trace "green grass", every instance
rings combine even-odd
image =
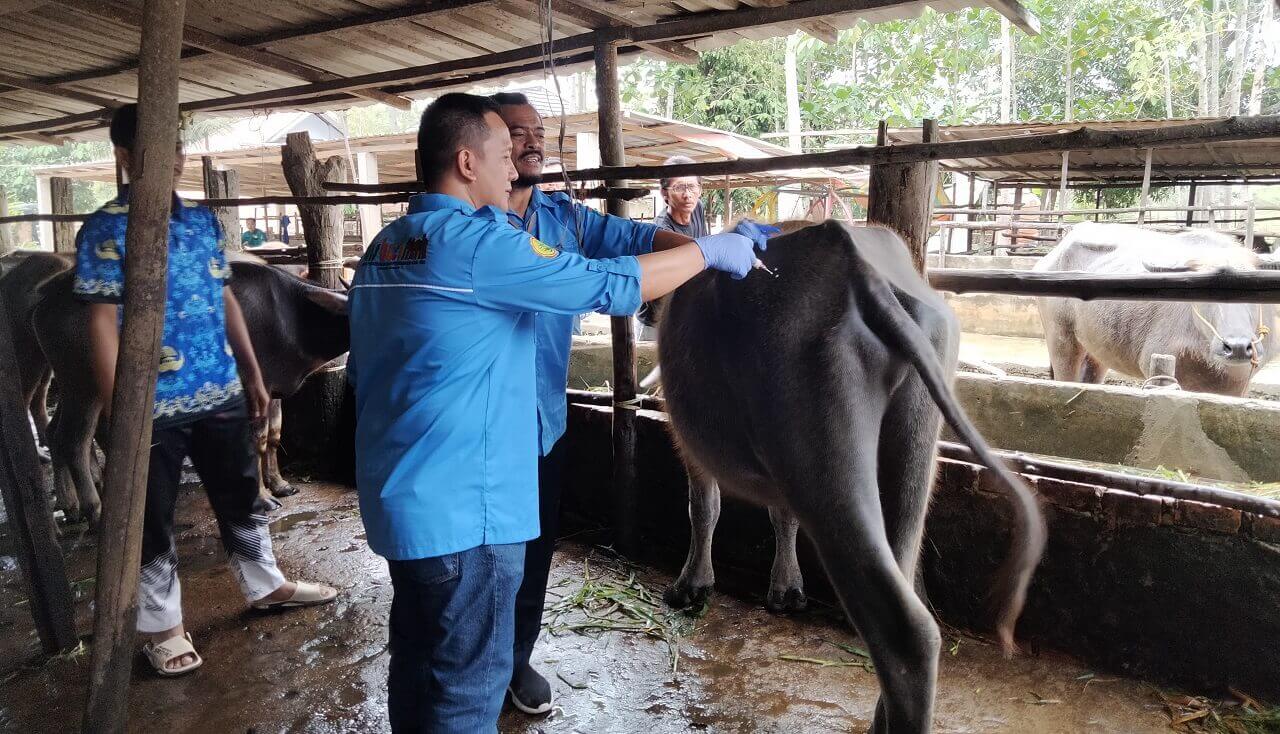
[[[546,609],[544,626],[551,635],[575,634],[594,635],[617,633],[641,635],[666,642],[672,673],[679,672],[680,642],[696,633],[697,620],[706,612],[706,605],[692,613],[674,611],[667,608],[660,597],[638,579],[635,569],[619,558],[601,559],[594,550],[583,562],[583,572],[581,578],[565,579],[549,588],[549,596],[559,598]]]

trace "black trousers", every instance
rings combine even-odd
[[[539,514],[541,535],[526,544],[523,579],[517,594],[515,608],[514,670],[528,664],[536,641],[540,633],[547,586],[552,557],[559,532],[559,512],[567,441],[556,444],[550,453],[539,460]]]
[[[183,460],[189,454],[207,493],[232,570],[247,600],[254,601],[269,594],[285,582],[274,558],[265,506],[261,506],[258,491],[258,462],[252,429],[244,405],[240,405],[176,426],[153,431],[144,514],[137,629],[143,633],[166,631],[181,623],[182,617],[173,522]]]

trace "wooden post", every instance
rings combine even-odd
[[[7,223],[0,223],[0,256],[7,254],[14,247],[11,234],[11,226]],[[7,192],[4,186],[0,186],[0,218],[8,216],[8,203]]]
[[[976,187],[977,177],[973,174],[967,174],[968,186],[968,198],[967,205],[970,210],[974,209],[976,204]],[[972,254],[974,250],[974,237],[976,233],[972,230],[965,230],[965,238],[966,254]],[[977,221],[975,217],[971,214],[965,214],[965,221]]]
[[[1189,183],[1188,200],[1188,209],[1185,224],[1188,228],[1192,227],[1194,223],[1194,212],[1193,210],[1196,205],[1197,195],[1197,184],[1194,180]]]
[[[731,176],[726,173],[724,183],[725,209],[725,227],[727,228],[733,218],[733,208],[731,196],[732,191],[731,184]]]
[[[30,610],[44,651],[50,654],[73,648],[77,645],[73,599],[47,498],[43,475],[27,418],[27,410],[16,370],[3,368],[0,372],[0,455],[0,491],[15,538],[15,553],[26,588]],[[0,364],[13,365],[17,362],[10,326],[10,319],[4,299],[0,299]]]
[[[71,186],[71,179],[63,177],[50,177],[51,195],[51,214],[74,214],[73,198]],[[75,253],[75,225],[71,222],[53,222],[53,241],[54,251],[60,253]]]
[[[1258,251],[1258,249],[1255,245],[1254,240],[1255,218],[1255,202],[1251,199],[1249,202],[1246,215],[1244,243],[1246,247]]]
[[[1150,205],[1150,183],[1153,149],[1147,148],[1145,154],[1144,172],[1141,189],[1140,208],[1138,215],[1138,224],[1145,224],[1146,214],[1146,210]]]
[[[306,204],[298,206],[308,257],[309,278],[329,288],[340,288],[343,230],[343,212],[341,206],[331,205]],[[317,160],[314,148],[307,131],[288,133],[282,152],[282,167],[291,191],[295,196],[322,197],[328,195],[322,184],[326,181],[349,181],[349,176],[345,160],[340,156],[333,156],[323,161]]]
[[[914,265],[922,273],[926,270],[925,258],[938,164],[934,161],[902,164],[877,164],[870,167],[867,223],[886,226],[901,236],[910,251]],[[923,121],[922,138],[923,142],[935,142],[937,138],[937,121],[927,119]],[[878,127],[877,146],[887,145],[887,123],[882,120]]]
[[[1023,198],[1023,186],[1017,185],[1015,191],[1013,205],[1013,212],[1010,218],[1009,247],[1011,248],[1016,247],[1017,241],[1017,222],[1019,218],[1018,212],[1021,210]]]
[[[239,198],[238,172],[233,170],[220,171],[215,168],[212,156],[202,156],[202,174],[204,191],[206,198],[215,199]],[[238,207],[211,207],[223,229],[225,240],[229,250],[241,250],[241,230]]]
[[[324,474],[336,474],[351,450],[349,436],[345,441],[339,428],[347,395],[345,370],[320,370],[309,378],[297,393],[281,403],[283,418],[282,443],[290,459],[312,462]],[[341,288],[343,228],[343,208],[335,204],[312,204],[298,204],[298,216],[302,224],[310,279],[327,288]],[[282,152],[283,172],[294,196],[321,197],[331,196],[323,187],[324,181],[348,182],[350,178],[347,161],[343,156],[332,156],[323,161],[318,160],[308,132],[288,133]]]
[[[1101,215],[1099,211],[1102,207],[1103,189],[1098,187],[1095,194],[1095,222],[1099,222]]]
[[[145,0],[139,57],[139,126],[133,152],[133,182],[130,188],[129,226],[126,239],[124,313],[116,371],[104,483],[96,582],[96,607],[88,699],[81,730],[89,734],[122,734],[126,731],[128,683],[133,661],[143,513],[149,462],[159,349],[164,320],[170,211],[174,184],[173,167],[178,128],[178,61],[182,43],[185,0]]]
[[[611,322],[614,383],[614,409],[612,431],[613,463],[613,521],[616,549],[625,554],[633,554],[638,548],[638,507],[637,464],[638,460],[636,414],[633,403],[637,394],[637,371],[632,317],[612,317]],[[625,166],[625,148],[623,140],[616,47],[610,41],[599,39],[594,49],[600,156],[602,166]],[[610,214],[626,216],[626,202],[610,200],[607,205]],[[624,186],[622,181],[606,180],[605,186]]]
[[[1068,209],[1067,194],[1067,188],[1069,177],[1069,151],[1062,151],[1062,158],[1059,187],[1057,199],[1055,204],[1060,211]],[[1064,216],[1063,214],[1058,214],[1058,224],[1062,223]]]

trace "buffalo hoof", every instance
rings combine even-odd
[[[280,483],[274,484],[271,488],[271,494],[275,497],[279,498],[292,496],[298,493],[298,490],[286,481],[281,481]]]
[[[706,604],[712,592],[712,586],[694,586],[678,581],[667,588],[663,595],[664,600],[669,607],[676,609],[699,608]]]
[[[769,612],[780,614],[787,614],[802,611],[807,608],[807,598],[803,590],[796,588],[791,588],[783,590],[770,589],[766,601],[766,607]]]
[[[268,494],[260,492],[257,497],[255,509],[260,512],[271,512],[281,508],[284,505],[278,500]]]

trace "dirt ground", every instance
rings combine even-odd
[[[325,484],[304,484],[273,522],[277,554],[287,574],[336,584],[342,596],[330,606],[275,614],[249,613],[223,561],[215,527],[199,489],[185,490],[179,504],[179,555],[188,627],[207,662],[194,675],[174,680],[159,680],[137,658],[130,702],[130,732],[388,732],[385,720],[386,625],[391,589],[384,562],[367,549],[352,490]],[[684,619],[687,637],[677,643],[676,672],[669,642],[642,634],[574,632],[558,621],[556,634],[545,633],[533,660],[557,689],[558,706],[549,717],[533,719],[508,709],[499,729],[523,734],[573,732],[865,732],[874,709],[878,685],[858,654],[857,639],[831,610],[817,609],[790,619],[769,615],[759,602],[718,594],[701,620]],[[1057,654],[1004,660],[995,648],[974,637],[948,632],[944,643],[936,718],[938,732],[1168,732],[1168,721],[1155,688],[1142,682],[1095,672]],[[12,553],[12,538],[0,535],[0,730],[15,732],[73,731],[78,725],[87,677],[88,655],[42,661]],[[553,573],[552,605],[579,592],[588,569],[594,580],[631,572],[603,551],[563,542]],[[82,631],[90,628],[94,538],[72,528],[65,536],[72,580],[76,580]],[[658,594],[671,579],[641,568],[629,588]]]

